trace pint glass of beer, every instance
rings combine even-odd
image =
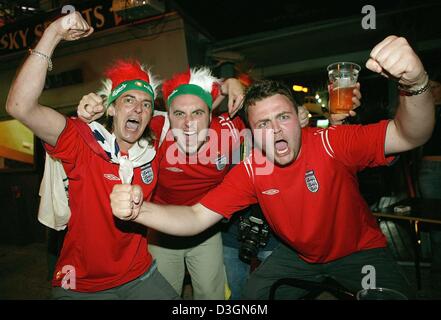
[[[359,72],[361,69],[360,65],[350,62],[338,62],[330,65],[327,68],[329,80],[329,103],[330,113],[343,113],[347,114],[352,109],[353,105],[352,99],[353,95],[353,90],[357,82]]]

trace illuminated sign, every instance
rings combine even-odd
[[[62,15],[62,7],[43,14],[36,15],[28,19],[19,21],[16,23],[6,25],[0,28],[0,56],[9,54],[19,52],[35,45],[41,37],[46,27],[53,21]],[[123,11],[114,12],[112,8],[112,1],[92,1],[77,3],[75,5],[76,10],[80,12],[89,25],[93,27],[96,32],[131,22],[129,19],[123,19],[119,14]]]

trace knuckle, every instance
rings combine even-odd
[[[406,38],[402,37],[398,37],[396,40],[400,42],[400,43],[407,44],[407,42]]]
[[[386,38],[388,40],[392,39],[396,39],[399,37],[395,35],[391,35]]]

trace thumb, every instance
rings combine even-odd
[[[132,199],[134,203],[134,204],[138,205],[141,201],[143,194],[142,195],[142,190],[139,186],[135,185],[132,190]]]
[[[381,73],[383,70],[379,63],[371,58],[366,62],[366,68],[367,68],[372,71],[377,73]]]
[[[95,113],[99,113],[103,111],[104,109],[103,105],[101,104],[97,104],[99,105],[95,105],[93,109],[93,110]]]
[[[88,115],[91,115],[94,111],[94,107],[91,105],[87,103],[87,104],[84,105],[84,109]]]

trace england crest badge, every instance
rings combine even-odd
[[[310,170],[305,173],[305,182],[308,189],[310,191],[314,193],[318,191],[319,189],[319,184],[313,170]]]
[[[227,157],[224,155],[219,155],[217,159],[216,160],[216,169],[220,171],[224,169],[227,164]]]
[[[153,181],[154,177],[154,174],[153,169],[150,163],[147,164],[141,167],[141,176],[142,180],[145,184],[149,184]]]

